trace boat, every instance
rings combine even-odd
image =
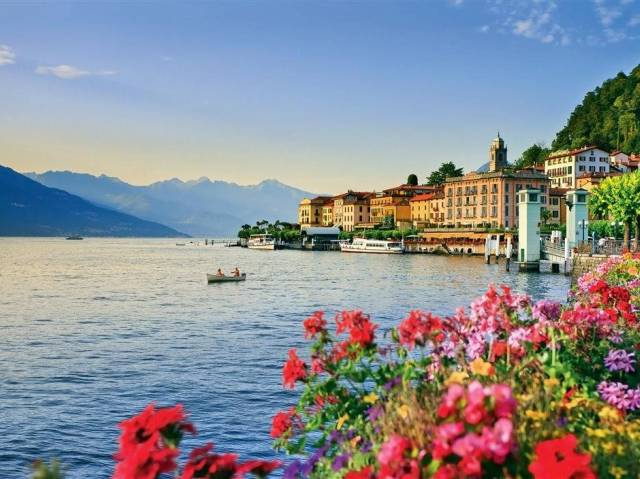
[[[275,250],[276,241],[271,235],[267,234],[255,234],[251,235],[247,243],[247,247],[250,249],[271,250]]]
[[[389,254],[400,254],[404,253],[404,246],[402,242],[396,241],[389,241],[360,238],[355,238],[352,243],[343,242],[339,244],[342,252],[368,253]]]
[[[83,240],[84,238],[79,235],[70,235],[72,236],[66,237],[66,240]]]
[[[242,273],[240,276],[226,275],[221,276],[214,274],[207,274],[207,283],[230,282],[238,282],[246,280],[246,273]]]

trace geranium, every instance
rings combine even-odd
[[[294,424],[294,420],[298,417],[296,413],[295,408],[291,408],[290,410],[286,411],[281,411],[276,414],[273,418],[272,422],[271,437],[274,438],[279,438],[285,435],[289,435],[291,431]]]
[[[400,343],[406,346],[411,350],[417,345],[424,346],[429,340],[439,342],[443,340],[445,336],[443,332],[443,324],[442,319],[429,313],[425,313],[420,311],[415,310],[410,312],[408,317],[404,319],[398,327],[398,331]]]
[[[296,381],[305,379],[307,375],[307,368],[305,363],[297,356],[296,349],[292,348],[289,352],[289,359],[284,365],[282,373],[284,386],[293,390]]]
[[[375,336],[375,329],[378,327],[370,321],[369,317],[359,310],[354,311],[344,311],[335,317],[336,327],[336,333],[339,335],[345,332],[349,332],[349,337],[348,344],[353,345],[358,345],[363,348],[373,344]]]
[[[313,313],[310,317],[304,320],[303,324],[305,332],[305,339],[311,339],[316,337],[316,335],[322,334],[326,332],[327,321],[324,318],[324,314],[321,310]]]
[[[393,435],[383,443],[377,456],[380,466],[379,479],[419,479],[421,475],[417,460],[408,456],[412,448],[411,442],[407,438],[397,435]]]
[[[175,470],[177,466],[176,460],[180,452],[178,446],[184,432],[195,433],[195,429],[191,423],[187,422],[182,406],[178,405],[173,407],[156,409],[154,404],[149,404],[140,414],[129,419],[122,421],[119,426],[122,430],[119,441],[120,447],[114,457],[118,462],[114,475],[114,479],[154,479],[159,474]]]
[[[237,462],[238,456],[235,454],[216,454],[212,452],[214,446],[211,442],[202,447],[194,449],[191,453],[180,478],[185,479],[201,478],[206,479],[240,479],[244,478],[245,474],[250,473],[263,478],[282,464],[278,461],[251,460],[241,463]]]
[[[591,455],[576,452],[577,440],[573,434],[569,434],[561,438],[543,441],[538,443],[535,448],[535,458],[529,467],[529,471],[532,473],[535,479],[595,479],[596,475],[590,467]]]
[[[605,358],[604,362],[609,371],[614,372],[619,371],[623,371],[627,373],[635,371],[634,364],[635,366],[636,361],[634,352],[628,353],[624,350],[610,350]]]

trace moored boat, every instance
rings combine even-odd
[[[341,252],[371,253],[388,254],[401,254],[405,251],[402,242],[377,240],[361,238],[355,238],[352,243],[345,243],[347,242],[340,243]]]
[[[254,234],[256,235],[251,235],[247,243],[247,247],[250,249],[275,250],[276,242],[272,236],[268,234]]]
[[[79,235],[70,235],[72,236],[66,237],[66,240],[83,240],[84,238]]]
[[[207,283],[228,282],[237,282],[246,280],[246,273],[243,273],[239,276],[226,276],[228,275],[221,276],[214,274],[207,274]]]

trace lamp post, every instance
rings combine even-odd
[[[589,223],[589,221],[587,220],[582,220],[578,222],[578,224],[582,230],[582,241],[584,244],[585,236],[585,230],[587,230]]]

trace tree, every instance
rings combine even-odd
[[[539,163],[543,163],[551,151],[546,147],[546,145],[540,142],[533,145],[523,152],[521,156],[517,161],[514,166],[515,169],[521,169],[531,167]]]
[[[417,175],[413,174],[410,174],[407,179],[407,184],[413,186],[417,186],[418,184],[418,179]]]
[[[446,162],[441,165],[438,170],[432,172],[427,179],[427,184],[432,186],[437,185],[442,185],[447,178],[454,177],[463,176],[463,169],[456,167],[453,162]]]
[[[544,226],[545,224],[545,227],[547,223],[551,217],[552,216],[551,211],[550,212],[547,208],[541,210],[541,218]]]
[[[592,193],[589,204],[592,212],[604,219],[610,219],[624,224],[624,246],[630,250],[630,231],[633,224],[635,231],[635,246],[637,250],[640,236],[640,171],[619,176],[606,178]]]

